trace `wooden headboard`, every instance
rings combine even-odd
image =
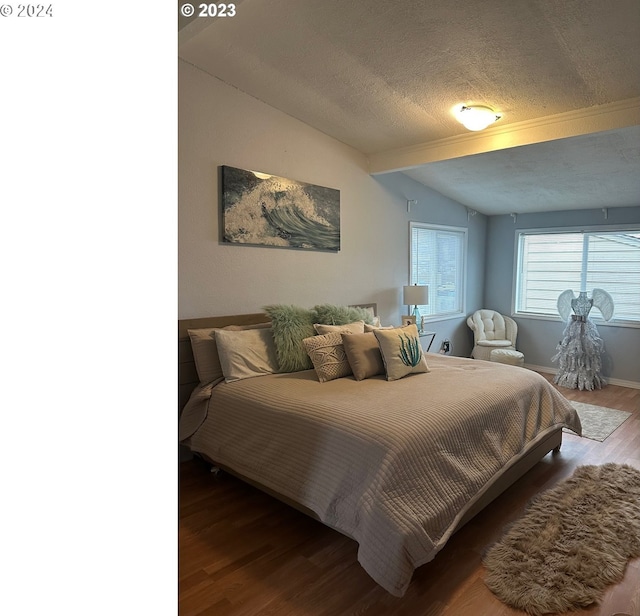
[[[198,378],[188,332],[189,329],[212,328],[220,328],[229,325],[246,325],[270,322],[269,316],[264,313],[255,313],[251,314],[231,315],[226,316],[185,319],[178,321],[178,409],[180,413],[189,399],[190,394],[198,384]],[[377,303],[351,305],[351,307],[360,307],[373,311],[374,316],[377,315]]]

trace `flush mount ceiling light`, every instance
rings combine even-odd
[[[455,108],[456,119],[465,126],[468,130],[475,131],[479,131],[485,129],[491,124],[500,119],[502,116],[486,106],[474,105],[472,106],[462,105]]]

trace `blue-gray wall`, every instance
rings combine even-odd
[[[516,231],[520,229],[536,229],[583,226],[598,226],[640,223],[640,206],[628,208],[608,208],[606,218],[602,209],[555,212],[523,215],[518,215],[515,222],[511,215],[489,217],[487,227],[487,241],[484,303],[486,307],[511,315],[514,271],[516,254]],[[623,384],[633,383],[640,384],[640,328],[623,327],[604,324],[598,326],[600,334],[604,341],[606,352],[603,370],[605,376]],[[550,360],[562,335],[563,325],[559,317],[554,321],[515,317],[519,327],[517,348],[525,354],[525,362],[530,365],[544,367],[554,370],[558,367]]]
[[[427,325],[427,329],[436,333],[431,352],[439,350],[443,340],[447,339],[451,342],[453,355],[469,357],[473,344],[473,337],[466,323],[466,316],[483,307],[484,295],[487,221],[487,217],[478,213],[471,217],[466,207],[430,189],[401,173],[393,173],[386,175],[376,176],[377,181],[391,193],[400,196],[403,200],[416,202],[405,215],[407,223],[407,243],[405,255],[397,255],[393,257],[405,260],[408,280],[409,266],[408,221],[467,228],[467,260],[466,267],[465,316],[433,322]]]

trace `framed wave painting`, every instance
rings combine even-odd
[[[263,173],[226,166],[221,166],[222,204],[222,241],[229,243],[336,252],[340,250],[340,190],[305,183]]]

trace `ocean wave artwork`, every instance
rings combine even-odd
[[[340,190],[314,185],[254,171],[222,166],[222,238],[224,242],[242,244],[326,251],[340,251]]]

